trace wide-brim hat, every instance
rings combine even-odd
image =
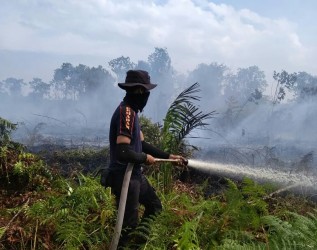
[[[158,85],[150,82],[150,77],[147,71],[141,70],[129,70],[127,73],[126,78],[124,83],[118,83],[118,86],[123,89],[126,90],[132,87],[139,86],[141,86],[147,89],[148,90],[150,90],[156,87]]]

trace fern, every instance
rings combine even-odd
[[[261,196],[265,193],[263,188],[251,181],[246,180],[242,183],[241,187],[231,180],[227,178],[227,189],[223,194],[223,203],[216,202],[217,198],[215,196],[213,203],[208,203],[209,205],[213,204],[213,209],[206,210],[201,220],[204,226],[199,229],[199,236],[204,245],[203,244],[204,249],[212,249],[216,247],[226,246],[230,242],[236,244],[237,242],[237,249],[244,247],[252,248],[254,246],[264,247],[262,245],[257,243],[259,237],[263,239],[263,235],[258,233],[261,229],[261,217],[267,212],[266,208],[267,204],[263,201]]]
[[[306,216],[300,215],[296,213],[292,212],[287,213],[291,216],[290,222],[292,225],[293,230],[294,234],[293,234],[292,238],[298,242],[306,243],[305,244],[305,246],[314,246],[314,248],[317,248],[317,214],[314,214],[310,213]]]
[[[294,213],[290,213],[291,217],[292,215],[294,220],[284,221],[274,216],[265,216],[261,219],[265,227],[267,227],[269,242],[270,247],[274,248],[291,249],[317,249],[316,231],[317,227],[316,219],[316,215],[311,215],[307,217]]]
[[[242,193],[245,198],[246,198],[247,202],[251,207],[255,209],[257,213],[265,215],[268,214],[268,205],[263,199],[263,198],[266,194],[264,187],[255,183],[254,181],[248,178],[243,179]]]
[[[240,241],[229,239],[225,239],[222,245],[217,247],[217,249],[222,250],[265,250],[268,248],[264,245],[266,244],[255,242],[245,243],[241,243]],[[277,249],[279,249],[278,247]]]
[[[25,211],[25,213],[27,217],[31,217],[33,219],[40,219],[44,220],[49,214],[48,202],[45,200],[39,200],[33,204],[30,208]]]
[[[58,180],[54,185],[59,187],[59,193],[52,195],[45,200],[40,200],[36,202],[26,210],[25,215],[32,221],[39,221],[40,230],[51,230],[54,237],[55,242],[59,244],[58,249],[98,249],[102,249],[105,244],[110,241],[109,237],[112,232],[112,226],[114,214],[114,201],[110,192],[100,185],[98,180],[88,176],[79,175],[77,182],[73,183],[64,179]]]
[[[292,226],[289,222],[281,220],[281,219],[275,216],[271,215],[266,215],[268,216],[264,216],[261,218],[261,222],[265,225],[264,226],[268,227],[267,231],[272,235],[276,234],[283,235],[283,238],[287,238],[293,236],[293,230]]]
[[[65,249],[79,249],[79,247],[84,246],[84,242],[86,244],[92,245],[92,242],[90,242],[89,236],[85,230],[83,221],[78,221],[78,218],[74,217],[68,217],[68,222],[64,224],[58,225],[57,230],[57,241],[61,242],[61,246]]]
[[[194,220],[188,221],[185,222],[176,234],[174,247],[179,250],[186,249],[198,250],[202,248],[199,247],[199,242],[197,233],[197,229],[201,216],[202,218],[202,213],[200,213]]]
[[[163,201],[163,206],[166,207],[159,215],[157,215],[154,221],[148,221],[148,225],[147,225],[150,229],[150,234],[148,235],[147,242],[139,249],[159,250],[168,249],[169,244],[171,247],[174,243],[172,240],[175,234],[175,229],[179,228],[180,222],[181,217],[171,209],[173,208],[165,205],[164,198]],[[169,194],[170,198],[174,201],[171,194]]]
[[[224,213],[229,219],[226,223],[230,223],[233,228],[238,229],[255,229],[259,228],[260,224],[260,217],[268,213],[267,207],[268,207],[267,203],[263,200],[263,196],[265,193],[264,188],[258,185],[249,179],[245,179],[242,184],[242,188],[238,188],[236,184],[230,180],[227,180],[229,186],[227,190],[224,195],[227,202]]]
[[[223,236],[224,238],[225,239],[229,239],[236,240],[242,243],[248,243],[253,241],[254,239],[254,237],[251,232],[240,230],[236,230],[233,229],[226,231]]]
[[[137,228],[130,233],[130,238],[131,236],[132,240],[128,246],[127,245],[128,249],[140,249],[148,241],[149,241],[151,237],[153,241],[153,235],[151,236],[153,226],[155,217],[151,217],[153,218],[148,218],[142,219],[141,223],[137,226]]]

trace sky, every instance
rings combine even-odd
[[[29,81],[35,76],[47,81],[52,80],[53,72],[65,62],[71,63],[75,66],[81,63],[88,66],[102,66],[107,68],[110,60],[123,56],[128,57],[134,62],[145,60],[157,48],[166,48],[171,58],[173,66],[178,73],[186,73],[194,69],[201,63],[209,64],[215,62],[226,65],[233,69],[242,68],[256,65],[271,78],[274,70],[293,72],[305,71],[313,75],[317,75],[317,29],[316,20],[317,0],[268,0],[264,1],[246,0],[113,0],[0,0],[0,81],[10,77],[20,78]]]

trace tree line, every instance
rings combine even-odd
[[[74,101],[89,96],[93,93],[102,89],[106,91],[110,89],[115,82],[124,80],[126,71],[130,69],[141,69],[149,71],[153,81],[162,84],[164,88],[173,87],[183,81],[189,83],[199,82],[204,88],[204,93],[214,96],[223,96],[227,98],[234,96],[237,101],[250,100],[254,101],[260,99],[268,85],[264,72],[256,66],[252,66],[245,68],[240,68],[235,72],[223,64],[219,64],[214,62],[209,64],[203,63],[200,64],[186,75],[178,73],[172,66],[172,61],[168,53],[166,48],[155,48],[155,51],[149,55],[147,61],[140,60],[136,63],[132,62],[130,58],[122,56],[108,61],[108,69],[101,66],[91,67],[81,64],[75,66],[70,63],[65,62],[58,68],[54,70],[53,78],[50,82],[46,82],[35,76],[30,82],[26,82],[22,79],[18,79],[13,76],[0,81],[0,91],[1,95],[8,95],[14,97],[20,97],[28,95],[34,98],[51,99],[60,100],[65,99]],[[306,72],[290,73],[283,70],[280,72],[273,71],[273,78],[278,87],[275,91],[273,98],[275,102],[283,100],[287,90],[291,92],[297,100],[308,98],[314,99],[317,94],[317,77]],[[27,94],[23,93],[24,88],[28,89]]]
[[[42,79],[35,77],[29,82],[12,77],[0,81],[0,96],[2,100],[14,100],[39,101],[44,104],[48,102],[62,102],[82,104],[89,106],[92,100],[99,100],[99,106],[108,107],[119,102],[121,92],[115,83],[124,81],[126,72],[130,69],[143,69],[150,73],[152,81],[158,84],[158,88],[154,91],[147,109],[149,114],[154,120],[159,121],[163,118],[170,103],[177,93],[196,82],[200,83],[201,91],[201,102],[203,111],[218,110],[227,124],[233,123],[235,118],[243,118],[244,111],[247,106],[256,105],[260,103],[270,103],[275,105],[281,102],[299,102],[315,101],[317,97],[317,77],[306,72],[273,71],[272,77],[267,77],[264,72],[256,65],[234,70],[225,65],[216,62],[199,64],[186,74],[177,72],[172,65],[172,61],[166,48],[155,48],[146,61],[140,60],[135,63],[128,57],[123,56],[113,59],[106,63],[107,67],[100,66],[92,67],[81,64],[75,66],[70,63],[64,62],[59,68],[55,69],[52,80],[46,83]],[[94,108],[89,111],[93,112]]]

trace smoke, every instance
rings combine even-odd
[[[281,104],[277,106],[273,106],[270,104],[259,105],[247,116],[228,132],[226,138],[232,142],[251,143],[255,139],[261,137],[269,136],[271,144],[282,143],[291,143],[302,142],[307,145],[314,146],[316,142],[316,132],[314,131],[317,124],[317,118],[316,120],[317,110],[316,102],[309,102],[295,103]]]
[[[216,111],[216,115],[203,130],[196,130],[190,135],[196,139],[188,138],[189,143],[201,149],[196,154],[203,159],[215,159],[219,162],[249,164],[254,166],[267,165],[283,168],[300,168],[301,159],[311,152],[314,157],[317,141],[317,104],[316,96],[313,91],[308,99],[292,97],[289,93],[286,99],[278,103],[272,101],[272,96],[265,95],[268,86],[267,82],[273,82],[258,67],[254,66],[242,69],[234,72],[226,66],[215,63],[207,64],[200,64],[187,74],[178,74],[172,67],[168,68],[165,64],[156,66],[167,70],[152,70],[149,63],[144,62],[144,69],[151,70],[151,80],[159,85],[152,92],[143,114],[154,122],[162,123],[169,106],[179,93],[197,81],[200,85],[200,91],[197,95],[202,98],[196,103],[202,112]],[[40,98],[30,91],[28,96],[8,91],[6,79],[0,82],[0,95],[1,99],[0,116],[20,125],[13,137],[23,142],[28,141],[36,135],[38,139],[52,138],[57,137],[74,141],[77,138],[102,138],[102,145],[107,145],[109,123],[113,112],[126,93],[117,86],[118,76],[114,73],[102,67],[92,68],[82,65],[73,67],[67,66],[76,71],[71,82],[68,77],[61,78],[71,83],[91,83],[87,86],[87,92],[82,95],[78,92],[52,92],[49,98]],[[157,49],[155,53],[165,55],[167,63],[170,61],[166,51]],[[307,165],[312,169],[316,169],[316,162],[313,156],[311,162]],[[90,70],[91,74],[82,74],[81,69]],[[77,98],[61,98],[58,94],[70,97],[74,94]],[[256,90],[260,90],[263,95],[257,95]],[[314,82],[316,78],[308,74],[310,78]],[[82,80],[81,76],[87,77]]]

